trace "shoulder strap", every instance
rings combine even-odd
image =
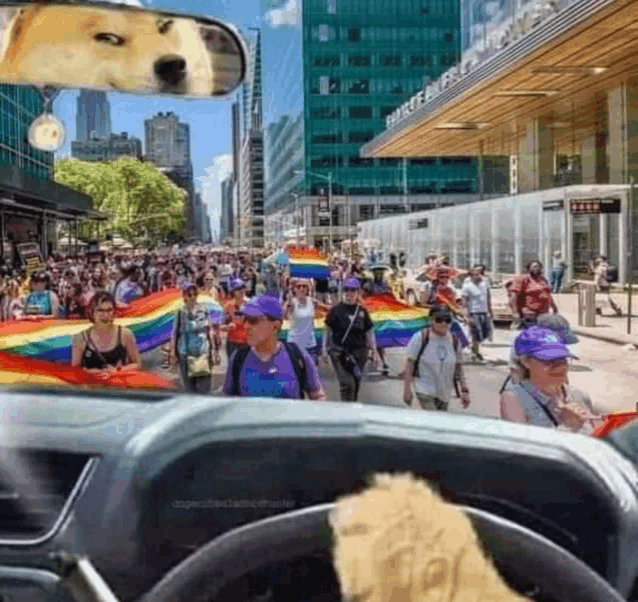
[[[232,358],[231,373],[232,378],[231,393],[232,396],[240,396],[240,382],[241,371],[248,355],[250,351],[250,347],[244,347],[237,350]]]
[[[419,369],[418,371],[419,362],[429,342],[430,336],[430,332],[429,327],[422,329],[421,333],[422,343],[416,358],[413,373],[414,378],[419,376]]]
[[[290,342],[282,342],[291,360],[299,386],[301,394],[309,393],[309,387],[306,362],[301,350],[297,344]]]
[[[357,316],[360,306],[360,302],[358,301],[356,305],[355,310],[351,318],[350,319],[350,323],[343,338],[342,339],[340,345],[344,346],[345,342],[347,339],[353,326]]]

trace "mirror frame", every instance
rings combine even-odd
[[[150,13],[175,18],[197,19],[202,25],[211,25],[223,28],[229,32],[235,40],[242,54],[241,76],[236,86],[227,92],[218,96],[182,95],[141,92],[130,90],[123,91],[117,90],[102,90],[108,93],[127,94],[159,98],[169,98],[195,100],[221,100],[230,98],[245,81],[248,71],[250,56],[247,40],[238,27],[219,18],[196,14],[173,11],[155,10],[152,6],[134,6],[127,4],[120,4],[116,2],[59,0],[51,1],[47,0],[17,2],[0,2],[0,7],[17,8],[35,4],[67,6],[71,7],[76,6],[92,7],[115,10],[124,10],[139,13]],[[50,87],[55,88],[61,91],[66,90],[96,89],[98,88],[69,87],[50,84]],[[0,81],[0,83],[7,85],[41,87],[37,84],[20,84]]]

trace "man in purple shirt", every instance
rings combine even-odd
[[[282,306],[278,299],[267,295],[262,295],[247,303],[242,309],[249,348],[237,350],[230,359],[223,392],[230,396],[268,397],[273,398],[325,400],[326,396],[321,383],[316,365],[306,352],[293,343],[283,343],[279,341],[279,335],[283,320]]]

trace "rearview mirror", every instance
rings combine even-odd
[[[114,5],[100,2],[87,4],[26,3],[0,6],[0,83],[90,89],[128,93],[177,95],[187,97],[215,97],[228,95],[242,83],[246,72],[247,54],[243,38],[230,26],[215,19],[155,11],[128,5]]]

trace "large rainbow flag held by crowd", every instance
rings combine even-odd
[[[30,319],[1,323],[0,328],[0,352],[54,362],[70,364],[71,358],[72,337],[84,331],[92,324],[87,320],[44,319]],[[149,351],[171,339],[173,319],[177,311],[184,303],[181,293],[176,289],[170,289],[149,296],[134,302],[126,308],[118,311],[117,323],[132,329],[141,352]],[[212,297],[200,295],[198,301],[209,306],[213,321],[218,322],[222,315],[222,308]]]
[[[291,278],[324,279],[329,278],[330,272],[328,258],[315,249],[306,249],[290,247],[285,251],[287,252],[290,274]]]

